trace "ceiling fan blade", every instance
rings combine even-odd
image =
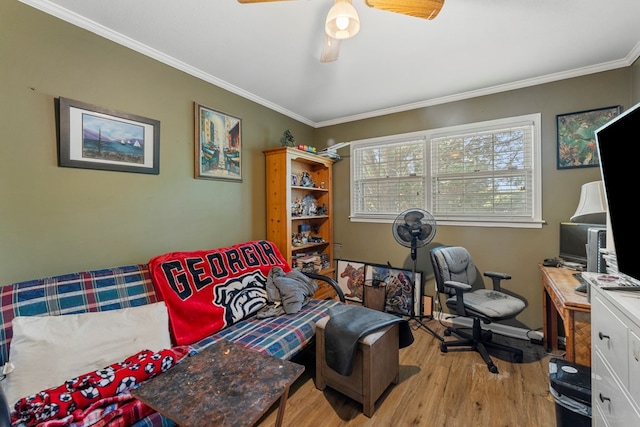
[[[337,39],[334,39],[329,36],[325,34],[324,37],[320,59],[322,63],[332,62],[337,60],[339,53],[339,49],[341,41]]]
[[[431,20],[435,18],[443,7],[444,0],[365,0],[365,2],[368,6],[382,10],[393,12],[416,17]]]

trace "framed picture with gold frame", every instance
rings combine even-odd
[[[195,179],[212,179],[242,182],[242,122],[240,118],[229,115],[199,104],[195,102]]]

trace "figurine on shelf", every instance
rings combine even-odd
[[[280,140],[282,147],[287,146],[294,147],[295,145],[295,139],[290,130],[288,128],[283,134],[283,135]]]
[[[303,171],[300,180],[300,186],[306,187],[310,187],[312,186],[312,182],[310,174],[306,171]]]
[[[315,216],[317,211],[317,203],[316,199],[312,196],[310,195],[306,195],[302,200],[303,211],[302,215],[306,216],[311,215],[311,216]]]
[[[292,236],[292,244],[294,247],[298,247],[303,246],[304,243],[303,243],[301,238],[299,234],[297,233],[293,233]]]
[[[323,203],[322,206],[319,206],[316,211],[316,215],[319,216],[323,216],[327,215],[327,207],[325,203]]]
[[[291,179],[291,185],[293,186],[297,186],[298,184],[298,179],[296,175],[297,174],[292,174]]]
[[[292,204],[292,216],[296,217],[305,215],[304,214],[305,207],[304,204],[300,199],[296,198],[294,202]]]
[[[310,240],[310,232],[311,228],[310,224],[300,224],[299,227],[299,235],[301,240],[303,244],[307,244]]]

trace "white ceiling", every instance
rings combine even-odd
[[[440,14],[431,21],[370,8],[361,0],[352,0],[361,20],[361,31],[353,38],[342,42],[338,61],[330,63],[319,63],[324,22],[333,0],[306,0],[245,4],[229,0],[19,0],[36,8],[93,32],[314,127],[319,127],[526,86],[628,66],[640,55],[640,0],[446,0]]]

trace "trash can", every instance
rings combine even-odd
[[[587,427],[591,426],[591,416],[592,412],[591,403],[591,372],[590,368],[585,366],[559,359],[552,358],[549,363],[550,387],[550,391],[554,399],[556,406],[556,417],[557,427]]]

